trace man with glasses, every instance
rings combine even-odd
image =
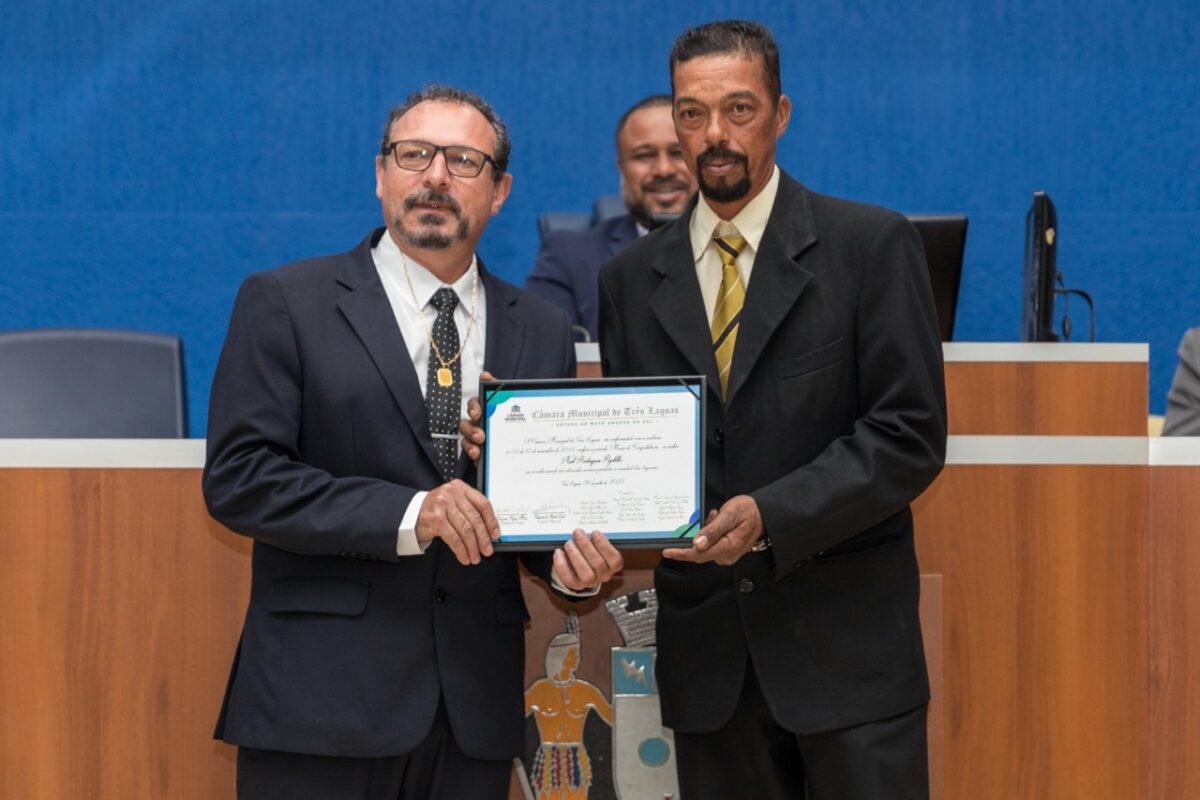
[[[302,261],[248,277],[240,290],[213,383],[203,488],[211,515],[231,529],[254,539],[251,599],[215,735],[238,746],[239,797],[378,798],[497,798],[506,793],[512,760],[523,746],[523,624],[528,615],[520,592],[516,556],[493,550],[500,528],[486,498],[472,488],[473,467],[460,451],[458,430],[465,386],[473,389],[484,370],[506,378],[572,377],[574,361],[568,322],[560,311],[490,275],[476,255],[477,242],[511,189],[506,127],[482,97],[448,87],[430,86],[391,112],[374,168],[385,224],[347,254]],[[602,535],[579,532],[555,553],[522,557],[529,569],[566,594],[592,594],[621,567],[621,556]]]

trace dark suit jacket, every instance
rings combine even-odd
[[[546,236],[534,266],[525,283],[526,289],[567,312],[573,324],[586,328],[593,339],[597,338],[599,312],[597,298],[598,275],[602,265],[638,238],[636,224],[629,214],[602,221],[583,231],[553,231]]]
[[[607,376],[701,374],[708,375],[706,506],[716,509],[736,494],[755,498],[773,545],[767,554],[748,554],[730,568],[664,560],[655,572],[659,601],[657,670],[666,725],[688,732],[714,731],[728,719],[736,704],[749,656],[778,723],[797,733],[824,731],[876,720],[915,708],[929,698],[917,609],[919,582],[909,503],[932,481],[943,465],[946,431],[941,342],[920,240],[905,218],[895,213],[812,193],[784,173],[747,289],[725,404],[720,399],[709,332],[688,235],[689,209],[679,220],[641,239],[604,267],[601,274],[601,351]]]
[[[381,228],[347,254],[304,261],[248,277],[238,295],[212,387],[204,493],[211,515],[234,531],[254,539],[251,599],[215,735],[234,744],[281,751],[344,756],[389,756],[409,752],[428,734],[441,694],[456,738],[464,752],[478,758],[512,758],[523,745],[523,622],[529,618],[519,587],[517,558],[498,553],[477,566],[462,567],[439,539],[421,556],[399,558],[394,551],[401,517],[416,492],[439,485],[419,382],[370,254]],[[486,368],[497,375],[529,378],[574,376],[574,357],[569,328],[562,313],[487,273],[480,267],[487,300]],[[528,562],[534,572],[548,578],[551,563],[544,555]],[[473,483],[465,455],[459,463],[459,476]]]

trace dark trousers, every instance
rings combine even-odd
[[[733,716],[720,730],[704,734],[674,733],[681,796],[687,800],[727,800],[750,797],[763,800],[928,800],[929,791],[925,705],[887,720],[817,734],[797,735],[780,727],[770,713],[751,665],[747,665],[745,683]]]
[[[237,762],[237,795],[240,800],[502,800],[507,797],[512,767],[511,760],[483,760],[471,758],[462,753],[452,736],[444,708],[440,706],[431,732],[415,751],[399,756],[376,758],[328,757],[239,747]]]

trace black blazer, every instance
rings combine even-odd
[[[586,328],[594,340],[597,336],[599,311],[597,293],[599,270],[604,263],[639,237],[634,218],[627,214],[601,221],[586,230],[578,231],[559,230],[548,233],[538,254],[536,262],[525,283],[526,289],[567,312],[573,324]]]
[[[689,209],[679,220],[639,240],[603,268],[600,281],[602,358],[606,375],[708,374],[706,506],[715,508],[739,493],[755,497],[774,548],[767,554],[748,554],[731,568],[663,561],[655,572],[660,602],[657,670],[666,725],[685,731],[714,731],[733,713],[749,656],[778,722],[796,733],[823,731],[880,719],[914,708],[929,698],[917,609],[919,583],[909,503],[934,479],[944,463],[946,420],[940,338],[920,239],[904,217],[891,212],[812,193],[784,173],[749,282],[725,403],[721,402],[709,332],[688,235]]]
[[[395,551],[398,525],[415,492],[439,485],[418,379],[369,252],[383,232],[380,228],[347,254],[303,261],[249,277],[240,289],[213,383],[203,488],[210,514],[230,529],[254,539],[251,599],[215,735],[235,745],[302,753],[370,757],[397,755],[412,750],[428,734],[441,694],[456,738],[464,752],[477,758],[512,758],[523,743],[523,622],[529,618],[519,587],[517,557],[498,553],[477,566],[462,567],[439,539],[421,556],[399,558]],[[486,368],[501,377],[573,377],[575,368],[569,325],[561,312],[485,272],[480,264],[487,300]],[[548,555],[527,561],[534,573],[549,577]],[[459,476],[473,483],[473,469],[464,455],[458,466]]]

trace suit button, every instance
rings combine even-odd
[[[435,602],[440,604],[445,602],[446,596],[446,592],[440,587],[435,590],[434,596]]]
[[[755,585],[753,581],[747,578],[744,578],[740,580],[738,588],[741,593],[745,594],[749,594],[753,592],[755,588]]]
[[[723,446],[724,440],[724,434],[723,429],[718,427],[714,430],[713,437],[715,443],[719,446]]]

